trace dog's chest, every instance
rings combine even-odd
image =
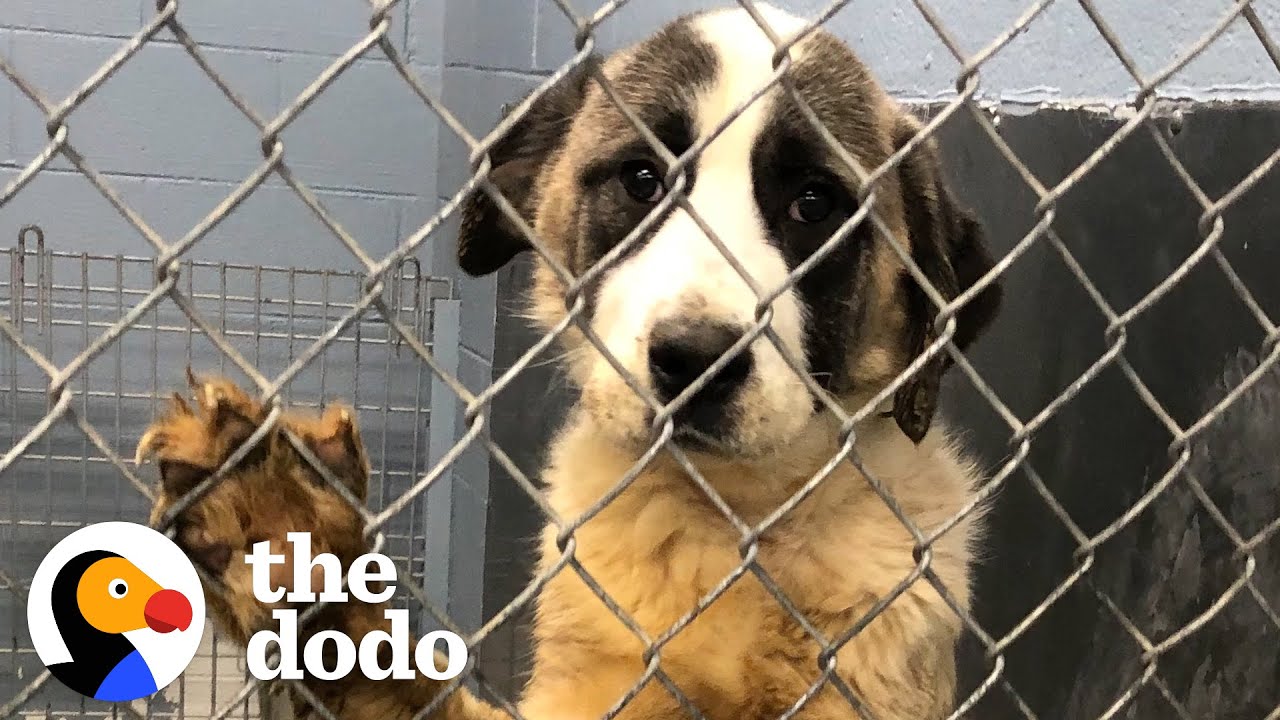
[[[714,695],[719,702],[740,703],[755,692],[746,679],[761,676],[752,670],[760,663],[779,663],[790,659],[809,667],[820,649],[773,593],[780,592],[811,621],[823,625],[857,594],[848,588],[849,563],[830,564],[820,542],[811,542],[790,523],[783,522],[742,555],[742,535],[711,507],[678,493],[624,494],[613,506],[582,526],[575,534],[575,557],[593,581],[652,642],[662,639],[661,664],[680,682],[692,684],[689,692]],[[582,661],[590,666],[592,654],[601,653],[637,664],[646,648],[627,622],[600,600],[572,568],[565,568],[544,590],[538,631],[540,643],[560,644],[566,636],[591,639]],[[543,568],[553,565],[558,555],[550,532],[544,544]]]
[[[792,480],[811,464],[799,459],[792,467],[740,467],[731,472],[698,469],[752,530],[746,533],[724,517],[691,480],[656,464],[616,496],[615,487],[634,461],[601,452],[572,434],[556,448],[546,474],[550,505],[569,523],[586,518],[573,534],[572,556],[589,579],[582,578],[557,547],[555,527],[543,534],[541,571],[557,571],[541,591],[535,628],[537,656],[529,697],[541,698],[557,677],[591,677],[600,690],[587,715],[596,716],[631,689],[656,651],[664,672],[701,707],[718,708],[709,719],[777,716],[813,687],[822,646],[804,627],[815,628],[828,642],[863,627],[840,651],[841,677],[860,686],[879,683],[886,703],[904,693],[907,668],[944,663],[959,623],[928,582],[913,582],[869,627],[859,623],[880,600],[896,593],[917,571],[912,534],[855,470],[843,466],[764,528],[761,523],[795,493]],[[970,471],[942,447],[888,446],[865,453],[914,525],[927,531],[948,522],[969,497]],[[968,546],[973,526],[966,519],[931,544],[931,568],[963,605],[967,603]],[[888,717],[933,717],[913,709]]]

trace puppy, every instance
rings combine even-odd
[[[727,590],[661,647],[661,668],[711,718],[774,717],[790,709],[817,684],[824,664],[819,645],[751,572],[738,576],[744,537],[668,453],[659,453],[614,500],[594,511],[653,443],[653,408],[624,380],[615,363],[661,404],[677,398],[748,332],[763,294],[774,291],[858,210],[856,180],[781,87],[771,90],[734,119],[687,167],[687,201],[740,265],[734,269],[689,212],[670,208],[624,249],[614,250],[663,199],[668,169],[587,70],[570,77],[537,101],[491,153],[492,181],[532,228],[554,262],[586,280],[572,297],[550,262],[537,263],[529,311],[544,331],[558,326],[572,305],[613,362],[574,323],[563,334],[567,375],[580,390],[580,401],[551,447],[543,478],[551,506],[567,521],[591,514],[575,534],[575,560],[651,639],[661,637],[724,581],[735,578]],[[735,515],[754,527],[788,501],[841,450],[840,426],[783,358],[787,355],[852,413],[875,396],[931,344],[936,311],[885,239],[866,223],[768,304],[773,338],[758,336],[674,413],[673,438]],[[912,535],[849,462],[843,462],[795,508],[768,524],[753,557],[823,638],[840,638],[916,568]],[[770,79],[775,46],[744,9],[733,8],[684,17],[599,66],[618,95],[676,157],[710,134]],[[645,645],[575,572],[562,571],[547,583],[538,602],[533,669],[522,707],[529,717],[588,718],[609,710],[645,671]],[[952,709],[959,618],[928,582],[919,580],[837,651],[834,672],[877,718],[940,718]],[[927,534],[960,512],[978,481],[973,467],[933,419],[944,362],[935,360],[857,429],[857,454],[918,529]],[[875,209],[944,298],[955,298],[993,267],[977,224],[945,187],[934,148],[926,141],[879,182]],[[793,46],[789,76],[797,91],[847,153],[871,171],[916,135],[920,125],[891,100],[844,43],[819,30]],[[474,274],[493,272],[530,244],[488,196],[476,196],[466,209],[459,246],[460,266]],[[932,545],[930,567],[962,607],[969,603],[969,563],[979,518],[969,515]],[[954,341],[963,349],[987,326],[999,305],[999,289],[992,285],[959,310]],[[666,689],[651,680],[629,704],[625,717],[675,717],[679,706]],[[841,690],[826,682],[803,706],[802,717],[858,717]],[[803,20],[763,6],[764,19],[783,40],[803,29]],[[556,528],[548,527],[542,542],[541,572],[561,561]]]
[[[668,192],[665,166],[596,81],[596,68],[672,154],[679,156],[714,130],[770,78],[775,47],[746,11],[736,8],[685,16],[640,43],[569,75],[536,101],[491,152],[491,180],[538,236],[542,250],[529,300],[530,313],[545,331],[562,324],[569,304],[580,314],[560,336],[579,401],[550,447],[543,476],[548,502],[566,522],[581,522],[563,551],[554,524],[542,536],[538,572],[551,574],[536,600],[534,665],[518,709],[525,718],[576,720],[606,715],[637,719],[685,717],[679,698],[646,671],[647,640],[664,639],[652,656],[683,697],[711,720],[777,717],[930,720],[947,716],[954,706],[958,615],[930,582],[919,578],[897,596],[894,589],[916,573],[920,556],[959,606],[968,607],[971,552],[980,532],[980,510],[959,519],[925,551],[851,461],[838,462],[818,485],[801,492],[841,452],[846,433],[792,364],[852,413],[878,395],[934,341],[935,308],[883,236],[864,223],[791,284],[786,281],[859,209],[854,174],[819,137],[790,95],[775,86],[729,123],[687,167],[685,192],[699,219],[676,207],[654,211]],[[933,359],[855,428],[855,455],[915,528],[927,535],[954,520],[969,501],[980,478],[934,416],[945,359]],[[944,298],[955,299],[993,267],[976,220],[956,203],[943,181],[933,145],[925,141],[882,177],[875,189],[875,211]],[[879,167],[918,132],[919,124],[892,101],[845,44],[820,29],[791,47],[790,81],[845,151],[868,170]],[[463,207],[459,264],[474,276],[494,272],[531,246],[490,196],[477,194]],[[760,530],[752,543],[665,447],[654,453],[656,409],[644,396],[672,407],[671,440],[739,521]],[[953,342],[963,350],[989,324],[999,304],[999,286],[989,285],[957,312]],[[459,691],[440,705],[442,718],[481,718],[506,716]],[[290,452],[279,444],[229,477],[224,495],[203,500],[237,505],[237,482]],[[272,538],[291,530],[342,532],[322,514],[276,518],[300,525],[267,529]],[[401,714],[439,692],[428,682],[409,694],[384,686]],[[762,5],[765,21],[784,39],[803,28],[802,20]],[[756,320],[762,294],[771,333],[740,343]],[[618,246],[652,211],[660,213],[626,248]],[[736,260],[730,264],[701,229],[704,222]],[[588,279],[570,292],[555,268]],[[343,714],[361,718],[363,703],[344,703]],[[609,608],[594,589],[602,589],[628,620]],[[354,455],[349,442],[325,462]],[[839,644],[828,658],[817,638]],[[569,552],[582,571],[560,565]],[[307,480],[293,469],[287,483]]]

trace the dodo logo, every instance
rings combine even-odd
[[[126,522],[107,522],[84,527],[59,541],[41,563],[33,578],[28,604],[29,630],[38,656],[58,680],[79,694],[102,701],[123,702],[150,696],[171,683],[187,668],[199,646],[205,618],[205,602],[200,581],[191,563],[172,541],[148,527]]]

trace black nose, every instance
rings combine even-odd
[[[650,339],[648,358],[654,389],[662,402],[669,402],[697,380],[746,333],[744,328],[722,324],[664,322],[655,327]],[[689,407],[724,403],[748,378],[752,365],[750,349],[744,349],[731,360],[690,399]]]

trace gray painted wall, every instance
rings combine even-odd
[[[261,159],[254,130],[164,31],[68,119],[71,140],[122,195],[165,238],[176,238],[216,205]],[[386,252],[419,211],[420,200],[435,205],[438,122],[375,52],[357,63],[283,134],[290,166],[309,183],[343,224],[373,252]],[[230,0],[183,4],[181,18],[225,80],[265,117],[277,113],[368,28],[367,5],[356,0],[329,3],[321,14],[306,0],[254,4]],[[152,15],[151,3],[140,0],[104,0],[92,3],[9,0],[0,11],[0,52],[48,97],[59,100],[80,83]],[[305,258],[313,265],[355,268],[348,255],[277,181],[273,180],[195,250],[194,257],[280,264]],[[22,223],[39,221],[57,249],[149,254],[149,247],[60,159],[0,212],[0,239],[9,243]],[[33,105],[5,80],[0,85],[0,182],[6,182],[45,145],[44,121]],[[428,0],[413,0],[398,9],[397,44],[429,87],[440,86],[439,10]]]
[[[1106,102],[1133,96],[1135,84],[1076,2],[1056,2],[1028,30],[983,67],[984,96],[1012,103],[1073,102]],[[931,101],[951,97],[960,67],[909,0],[851,1],[827,26],[849,42],[894,94],[905,99]],[[1101,0],[1096,6],[1144,73],[1151,74],[1164,67],[1213,27],[1233,3],[1223,0]],[[1171,79],[1165,90],[1168,95],[1199,100],[1280,99],[1280,76],[1244,20],[1238,19],[1208,51]],[[1026,0],[936,0],[930,3],[964,51],[974,54],[1007,29],[1033,3]],[[724,6],[725,0],[646,0],[628,4],[601,29],[601,42],[609,47],[641,38],[664,21],[688,9]],[[550,0],[540,0],[535,10],[537,33],[534,55],[536,68],[551,69],[567,57],[573,34],[563,15]],[[1258,0],[1253,5],[1271,32],[1280,31],[1280,0]],[[811,18],[830,4],[825,0],[778,0],[775,4]],[[494,54],[491,62],[502,62],[509,54]]]

